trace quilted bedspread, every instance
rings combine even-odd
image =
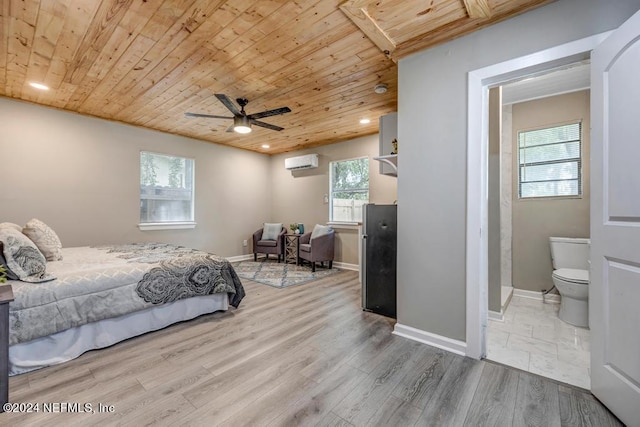
[[[63,261],[48,262],[46,271],[57,278],[53,281],[38,283],[11,281],[15,300],[10,305],[10,345],[31,340],[88,323],[115,317],[140,310],[158,304],[166,303],[189,297],[217,293],[228,293],[230,305],[237,307],[244,296],[244,289],[232,266],[226,259],[204,252],[167,244],[147,243],[116,246],[63,248]]]

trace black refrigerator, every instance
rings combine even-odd
[[[362,258],[362,305],[364,310],[395,318],[396,314],[396,270],[397,248],[397,205],[388,205],[366,204],[363,209]]]

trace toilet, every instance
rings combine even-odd
[[[565,322],[575,326],[588,327],[589,262],[589,248],[590,240],[586,238],[549,237],[553,267],[552,280],[561,297],[561,304],[559,314],[559,318]]]

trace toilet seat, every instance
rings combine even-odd
[[[562,268],[557,270],[554,270],[552,276],[558,279],[568,282],[579,284],[589,285],[589,271],[587,270],[566,268]]]

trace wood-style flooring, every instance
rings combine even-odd
[[[0,413],[0,425],[27,426],[89,425],[318,426],[484,426],[605,426],[622,424],[587,391],[548,380],[535,375],[489,362],[473,360],[392,335],[393,320],[375,314],[363,312],[360,307],[360,288],[357,272],[343,272],[320,281],[283,289],[274,288],[244,280],[247,296],[238,310],[205,316],[123,342],[106,349],[90,352],[68,363],[10,378],[10,402],[41,402],[40,413]],[[43,413],[43,403],[90,403],[96,412],[100,404],[114,406],[110,413]]]

